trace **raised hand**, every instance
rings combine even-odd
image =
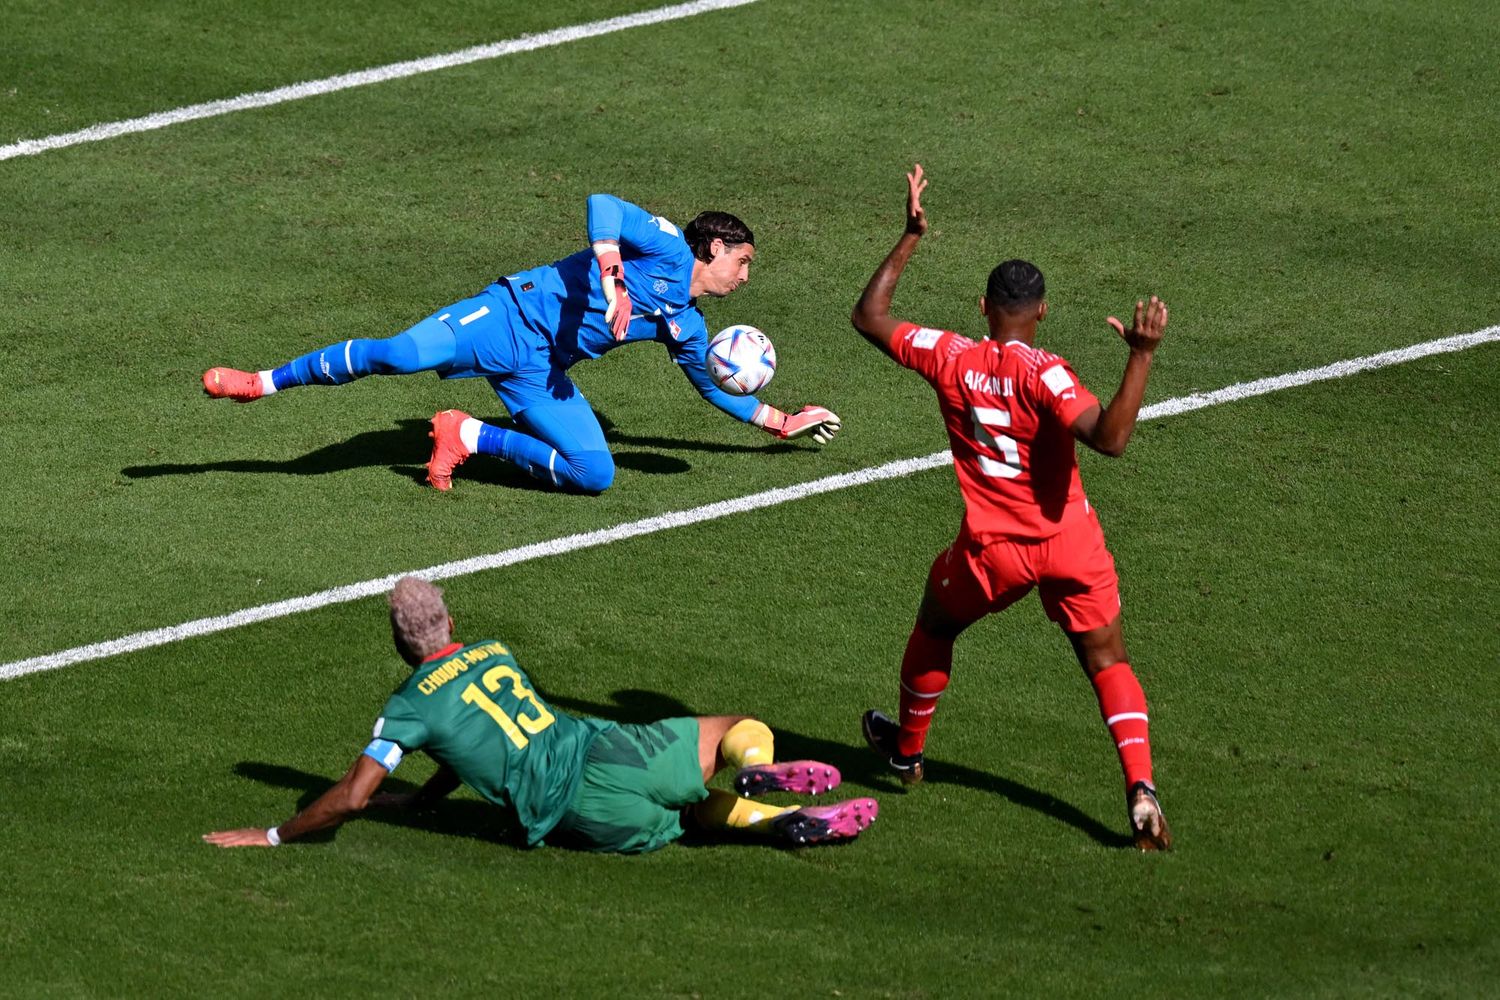
[[[1163,338],[1168,319],[1168,309],[1165,303],[1153,295],[1148,302],[1137,301],[1131,327],[1127,330],[1118,318],[1109,315],[1107,322],[1132,350],[1148,353],[1154,352]]]
[[[920,163],[914,165],[914,170],[907,173],[908,187],[906,233],[921,236],[927,232],[928,225],[920,199],[927,186],[927,181]]]

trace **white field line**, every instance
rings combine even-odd
[[[1321,381],[1342,378],[1362,372],[1408,362],[1436,354],[1461,351],[1479,345],[1500,340],[1500,324],[1471,333],[1442,338],[1368,356],[1337,362],[1318,368],[1304,370],[1233,385],[1206,393],[1196,393],[1150,405],[1142,409],[1138,419],[1145,420],[1172,415]]]
[[[703,13],[746,5],[758,0],[697,0],[520,37],[453,52],[377,67],[230,98],[202,103],[137,118],[91,126],[74,132],[37,139],[22,140],[0,148],[0,160],[35,155],[55,149],[166,127],[171,125],[336,92],[567,43],[634,28],[695,16]]]
[[[828,492],[904,476],[947,465],[952,459],[948,451],[922,456],[639,520],[605,529],[571,535],[412,571],[411,575],[437,580],[495,569],[756,510]],[[218,616],[206,618],[0,665],[0,681],[224,631],[246,625],[382,594],[406,573],[399,573]],[[1234,385],[1210,392],[1163,401],[1142,409],[1140,420],[1155,419],[1410,361],[1435,354],[1460,351],[1500,339],[1499,324],[1477,332],[1430,341],[1374,355]]]

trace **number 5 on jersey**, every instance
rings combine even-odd
[[[1015,478],[1022,474],[1018,445],[1015,439],[1003,433],[995,433],[993,429],[1011,427],[1011,417],[1008,410],[990,407],[971,406],[975,440],[978,444],[992,449],[1001,455],[1001,461],[980,453],[977,457],[981,471],[988,476],[1002,478]]]

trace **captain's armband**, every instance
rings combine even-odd
[[[392,741],[376,738],[363,750],[363,755],[372,758],[389,772],[393,772],[404,757],[404,752],[399,745]]]

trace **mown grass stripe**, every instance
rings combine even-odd
[[[948,464],[952,457],[947,450],[925,456],[907,459],[627,523],[410,571],[412,575],[438,580],[500,568],[730,516],[838,490],[909,475]],[[407,571],[290,599],[0,665],[0,681],[180,641],[384,593]],[[1167,400],[1142,408],[1140,420],[1151,420],[1399,364],[1442,353],[1461,351],[1500,339],[1499,325],[1471,333],[1438,339],[1380,353]]]
[[[0,160],[36,155],[48,151],[171,126],[177,124],[312,97],[573,42],[629,29],[695,16],[707,12],[747,5],[758,0],[695,0],[450,52],[228,98],[196,104],[132,119],[94,125],[78,131],[36,139],[22,140],[0,148]]]

